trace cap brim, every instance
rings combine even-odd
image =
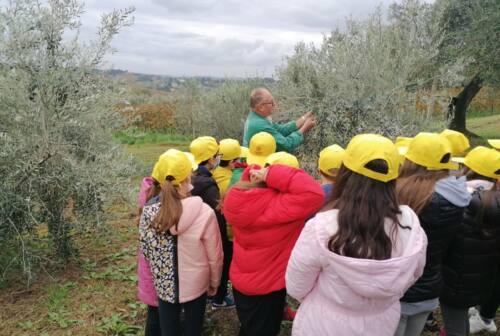
[[[195,160],[195,158],[193,154],[189,152],[184,152],[188,158],[192,166],[192,170],[195,171],[198,169],[198,165]]]
[[[241,152],[240,157],[243,158],[247,158],[249,154],[249,149],[246,147],[241,147]]]
[[[488,139],[488,143],[494,148],[498,150],[500,150],[500,139]]]
[[[460,168],[458,163],[454,162],[453,163],[451,159],[450,162],[446,163],[444,163],[439,167],[426,167],[428,171],[429,170],[440,170],[444,169],[451,170],[459,170]]]
[[[249,152],[247,158],[247,164],[251,165],[252,164],[257,164],[263,167],[267,158],[267,156],[263,156],[255,155]]]
[[[464,157],[454,157],[450,160],[457,163],[464,163],[465,159]]]

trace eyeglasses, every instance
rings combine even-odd
[[[262,102],[261,105],[266,105],[271,104],[273,106],[277,105],[276,104],[274,100],[273,100],[269,102]]]

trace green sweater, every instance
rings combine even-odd
[[[297,129],[295,121],[291,121],[285,124],[276,124],[271,122],[267,119],[259,115],[253,111],[251,111],[248,116],[245,124],[243,140],[243,146],[248,147],[252,136],[260,132],[266,132],[271,134],[276,141],[277,147],[277,151],[287,151],[285,152],[293,153],[298,146],[303,142],[303,136]]]
[[[244,170],[244,168],[234,168],[232,172],[233,173],[229,184],[229,187],[233,186],[236,183],[240,181],[242,174]]]

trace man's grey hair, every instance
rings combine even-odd
[[[271,95],[268,89],[260,87],[262,88],[257,88],[252,90],[250,96],[250,107],[253,109],[255,109],[258,104],[262,102],[262,101],[266,95],[267,94]]]

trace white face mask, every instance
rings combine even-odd
[[[192,181],[190,176],[187,180],[183,181],[180,185],[181,192],[187,195],[192,189],[193,191],[194,187],[192,184]]]
[[[215,159],[215,164],[214,162],[213,168],[212,170],[218,167],[220,163],[221,159],[221,156],[217,156]]]

